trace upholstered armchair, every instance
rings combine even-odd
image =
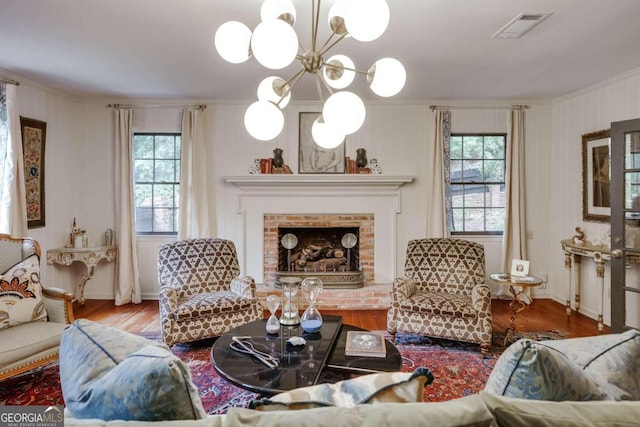
[[[452,238],[433,238],[409,241],[407,248],[404,277],[394,279],[392,290],[391,306],[387,315],[387,329],[393,336],[398,332],[407,332],[427,336],[481,344],[481,353],[486,353],[490,347],[492,334],[491,298],[490,289],[485,283],[485,262],[484,247],[478,243]]]
[[[58,359],[62,333],[74,320],[72,306],[74,295],[62,289],[44,286],[40,281],[40,247],[37,241],[31,238],[22,238],[12,237],[6,234],[0,234],[0,381],[9,378],[47,364]]]
[[[164,342],[168,345],[218,336],[235,327],[262,317],[262,309],[257,299],[254,279],[250,276],[241,276],[235,246],[232,241],[216,238],[184,240],[166,244],[159,247],[158,265],[161,329]]]

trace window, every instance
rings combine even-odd
[[[453,217],[453,227],[452,234],[502,234],[504,226],[505,190],[505,158],[506,134],[451,134],[450,141],[451,205]]]
[[[136,133],[133,138],[133,157],[134,165],[136,233],[141,234],[176,234],[178,226],[180,160],[181,134],[168,134]]]

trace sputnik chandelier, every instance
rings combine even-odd
[[[244,118],[245,126],[250,135],[259,140],[268,141],[278,136],[284,127],[284,115],[282,111],[290,101],[292,90],[306,73],[313,76],[320,101],[324,103],[321,114],[312,124],[312,137],[317,144],[325,148],[335,148],[343,142],[346,136],[358,131],[365,121],[366,109],[359,95],[345,89],[354,81],[356,73],[365,75],[372,91],[382,97],[393,97],[403,88],[406,78],[405,68],[398,60],[388,57],[377,60],[367,71],[356,69],[352,60],[345,55],[337,54],[324,59],[328,51],[344,39],[349,38],[364,42],[375,40],[385,32],[389,21],[389,8],[385,0],[337,0],[328,12],[328,23],[331,33],[326,41],[320,46],[318,39],[319,18],[321,0],[312,0],[311,39],[309,46],[303,46],[293,28],[296,20],[296,10],[291,0],[265,0],[261,7],[261,21],[252,32],[246,25],[237,21],[229,21],[220,26],[215,35],[215,46],[221,57],[231,63],[243,63],[252,56],[267,69],[279,70],[289,66],[295,59],[301,63],[301,69],[287,80],[277,76],[266,77],[257,87],[257,100],[247,108]],[[325,102],[322,88],[329,94]]]

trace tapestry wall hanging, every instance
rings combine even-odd
[[[45,189],[44,172],[46,129],[46,122],[28,118],[20,117],[23,148],[27,212],[28,228],[45,227]]]

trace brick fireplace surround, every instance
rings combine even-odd
[[[243,224],[243,243],[251,240],[251,244],[242,244],[238,249],[242,260],[241,271],[256,278],[258,298],[261,302],[270,294],[280,295],[281,290],[274,287],[278,258],[278,227],[321,227],[360,227],[360,258],[361,268],[364,273],[364,287],[354,289],[324,289],[319,299],[319,310],[352,309],[387,309],[390,304],[391,283],[396,273],[396,217],[400,212],[400,186],[413,181],[413,177],[373,175],[332,175],[318,176],[290,175],[254,175],[256,176],[226,177],[225,181],[237,187],[238,210]],[[260,234],[263,239],[255,239]],[[304,309],[302,296],[300,302]]]

